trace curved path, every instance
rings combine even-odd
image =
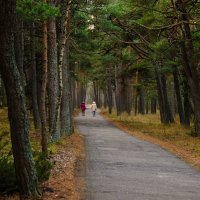
[[[158,146],[138,139],[128,135],[124,132],[114,126],[104,119],[97,113],[96,117],[92,117],[91,110],[86,110],[86,116],[80,116],[76,118],[76,122],[81,133],[86,139],[86,181],[87,183],[86,196],[84,200],[200,200],[200,172],[196,170],[173,155]]]

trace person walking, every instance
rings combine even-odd
[[[82,112],[82,116],[85,116],[85,112],[86,108],[85,102],[84,101],[82,102],[80,107]]]
[[[93,117],[95,117],[97,108],[97,106],[95,102],[94,100],[91,106],[91,110],[92,110]]]

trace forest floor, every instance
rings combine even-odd
[[[71,136],[71,137],[66,139],[65,143],[60,148],[57,154],[53,156],[52,160],[56,163],[51,173],[49,180],[44,183],[42,188],[44,192],[43,197],[44,200],[51,200],[58,199],[81,200],[84,190],[85,186],[84,177],[85,152],[84,147],[84,138],[76,133]]]
[[[80,135],[75,128],[75,132],[72,136],[63,138],[60,142],[50,144],[49,149],[50,153],[49,158],[53,165],[50,176],[48,181],[43,182],[40,186],[42,193],[42,199],[47,200],[61,199],[76,200],[81,200],[85,187],[84,177],[85,167],[85,146],[84,137]],[[11,147],[9,135],[9,126],[7,116],[7,110],[0,110],[0,136],[4,133],[3,137],[0,137],[0,146],[1,148],[1,144],[7,143],[6,147],[2,149],[0,148],[0,153],[4,153],[11,150]],[[38,131],[34,130],[31,122],[30,137],[33,149],[41,149],[40,144],[40,137]],[[6,195],[0,194],[0,200],[19,200],[19,196],[17,193]]]
[[[195,136],[192,128],[187,128],[180,125],[177,118],[175,124],[165,125],[161,124],[159,114],[150,114],[146,115],[128,116],[127,114],[123,114],[117,117],[115,112],[108,114],[107,110],[102,110],[101,114],[119,128],[123,130],[130,135],[137,137],[141,139],[158,145],[174,154],[181,159],[190,164],[200,170],[200,138]]]

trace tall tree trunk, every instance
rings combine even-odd
[[[46,94],[47,76],[47,39],[47,25],[46,20],[43,24],[43,29],[42,46],[42,54],[43,52],[42,59],[42,64],[41,81],[40,99],[40,106],[41,124],[41,137],[42,150],[44,153],[48,153],[47,144],[47,138],[46,123],[47,125],[46,116],[46,100],[45,102]],[[46,2],[46,0],[43,1]]]
[[[107,88],[107,94],[106,95],[107,99],[108,111],[110,115],[112,112],[113,103],[113,99],[112,88],[111,77],[109,77]]]
[[[68,0],[63,3],[67,5],[66,6],[64,12],[64,21],[61,28],[62,33],[60,39],[59,57],[58,68],[58,83],[59,87],[58,94],[58,102],[56,111],[57,127],[60,128],[61,128],[61,122],[60,124],[61,118],[61,109],[63,90],[63,64],[65,55],[64,54],[66,47],[66,43],[69,36],[68,28],[69,24],[70,12],[72,0]],[[54,139],[54,140],[58,140],[60,137],[60,132],[58,132],[58,133]]]
[[[109,88],[106,87],[103,92],[104,97],[104,101],[102,102],[104,102],[103,106],[105,107],[103,108],[107,108],[108,103],[108,99],[107,90]]]
[[[94,96],[94,100],[96,101],[97,107],[101,107],[100,102],[100,89],[97,81],[93,81]]]
[[[16,20],[16,24],[15,41],[15,53],[16,61],[18,69],[19,70],[23,85],[25,88],[26,83],[26,80],[24,70],[24,37],[23,22],[21,18],[22,17],[17,16]]]
[[[73,111],[76,107],[76,91],[75,82],[73,78],[72,77],[71,84],[72,89],[71,87],[72,97],[72,105]]]
[[[99,103],[97,102],[98,100],[98,85],[96,81],[93,81],[93,85],[94,95],[94,99],[92,100],[96,101],[97,106],[99,106]]]
[[[72,124],[72,100],[71,83],[69,57],[69,41],[67,41],[65,51],[65,55],[63,65],[63,71],[62,69],[63,75],[63,90],[62,95],[61,114],[61,134],[63,135],[67,135],[67,136],[71,135],[73,130]]]
[[[151,114],[155,114],[156,113],[157,105],[156,99],[157,98],[153,97],[151,99]]]
[[[122,93],[123,92],[124,92],[122,88],[122,81],[121,74],[122,68],[122,64],[119,64],[119,65],[115,67],[115,75],[116,89],[115,94],[116,102],[117,114],[118,116],[123,112],[122,103],[123,105],[122,100],[122,96],[124,97]]]
[[[67,31],[69,16],[70,16],[70,12],[72,0],[67,0],[64,4],[66,3],[67,4],[66,7],[64,19],[64,21],[62,25],[62,32],[60,40],[59,59],[58,67],[59,83],[59,87],[58,104],[58,108],[59,108],[61,104],[62,94],[62,86],[63,88],[62,82],[63,84],[62,77],[62,70],[64,58],[64,54],[66,45],[66,42],[69,36]],[[61,113],[58,113],[58,117],[60,114]]]
[[[181,55],[184,68],[185,72],[191,92],[191,93],[194,106],[195,129],[198,136],[200,136],[200,87],[199,74],[197,69],[198,67],[197,63],[195,63],[194,58],[194,53],[193,42],[190,28],[189,19],[189,15],[187,11],[185,6],[186,6],[185,2],[182,0],[177,0],[176,2],[176,6],[177,10],[180,12],[180,20],[184,22],[181,28],[183,39],[181,43]]]
[[[161,122],[164,123],[165,123],[164,118],[164,108],[163,101],[162,92],[161,83],[160,76],[159,76],[157,68],[155,70],[156,79],[157,87],[158,99],[159,107]]]
[[[166,78],[164,74],[160,75],[159,76],[158,71],[156,68],[156,76],[157,86],[158,96],[160,112],[161,120],[162,123],[167,124],[174,122],[173,115],[172,117],[171,111],[169,105],[167,93],[166,80]]]
[[[192,96],[192,98],[194,106],[194,111],[195,125],[195,129],[196,133],[200,136],[200,97],[200,89],[199,84],[198,73],[196,69],[196,74],[191,73],[190,64],[188,59],[188,55],[186,49],[186,47],[184,43],[181,44],[181,49],[182,61],[184,66],[185,72]],[[188,95],[185,90],[184,95],[184,105],[186,125],[188,125],[190,124],[188,116],[190,115],[190,112],[189,107],[190,109]]]
[[[6,90],[8,105],[8,114],[10,123],[11,133],[11,137],[14,160],[16,175],[17,182],[20,193],[21,199],[25,199],[27,197],[31,197],[38,194],[38,188],[37,177],[35,168],[30,144],[29,139],[29,124],[27,112],[25,102],[25,94],[23,85],[21,77],[18,69],[16,64],[14,48],[14,34],[15,30],[16,10],[16,0],[2,0],[0,3],[0,22],[1,26],[0,37],[0,61],[1,65],[0,70],[2,77]]]
[[[80,108],[80,106],[83,100],[84,101],[86,97],[86,90],[85,92],[83,84],[81,80],[80,80],[76,82],[77,86],[77,90],[76,93],[77,99],[76,97],[77,101],[77,108]],[[94,95],[93,93],[93,97],[94,99]]]
[[[174,66],[174,70],[173,74],[174,80],[174,85],[176,94],[177,102],[179,116],[180,122],[180,124],[185,124],[185,119],[183,107],[182,97],[181,96],[180,87],[179,83],[178,74],[177,66]]]
[[[188,84],[186,78],[183,78],[183,91],[184,107],[184,114],[185,118],[184,125],[188,127],[190,126],[191,109],[191,106],[189,96],[190,92]]]
[[[128,114],[129,115],[131,114],[132,104],[132,97],[133,99],[132,95],[133,97],[132,92],[132,84],[131,86],[132,79],[129,77],[128,76],[125,80],[125,99],[124,97],[125,110]]]
[[[77,98],[76,96],[77,102],[77,108],[80,108],[81,102],[84,100],[82,95],[82,91],[81,82],[79,81],[76,82],[77,86],[77,92],[76,90],[77,94],[76,93]]]
[[[149,112],[149,102],[150,101],[146,100],[146,112],[144,113],[148,114]]]
[[[165,113],[164,113],[166,121],[167,121],[168,119],[169,123],[173,123],[174,121],[174,119],[171,112],[168,99],[167,90],[166,81],[166,77],[167,76],[163,75],[161,77],[162,86],[162,90],[164,103],[164,107]]]
[[[57,127],[58,123],[57,122],[57,114],[58,100],[58,62],[57,55],[58,57],[57,47],[57,43],[56,26],[56,22],[55,18],[51,18],[48,22],[48,88],[49,116],[49,132],[53,139],[58,138],[59,138],[59,127]],[[52,0],[49,2],[52,6],[54,1],[54,0]]]
[[[189,94],[185,93],[184,100],[184,107],[185,121],[184,125],[188,127],[190,127],[190,123],[191,111],[191,106],[188,95]]]
[[[36,62],[36,55],[35,48],[36,50],[35,39],[35,25],[36,24],[32,23],[31,28],[31,36],[30,43],[31,55],[31,59],[32,77],[31,82],[32,88],[31,86],[32,92],[32,104],[33,110],[34,124],[35,128],[40,128],[41,124],[39,111],[38,98],[38,94],[37,79]]]
[[[170,90],[169,94],[170,92],[169,97],[170,101],[169,106],[170,104],[170,109],[173,119],[175,117],[176,113],[176,108],[175,93],[174,83],[172,80],[170,83]]]
[[[116,67],[115,71],[116,87],[116,89],[115,94],[117,111],[117,115],[119,115],[123,112],[130,114],[132,105],[131,106],[132,93],[131,95],[132,89],[130,83],[130,79],[125,77],[122,77],[122,74],[124,66],[126,67],[126,65],[124,64],[120,64]]]
[[[134,105],[134,115],[136,116],[138,113],[138,93],[137,89],[134,90],[136,90],[135,94]]]
[[[139,113],[143,115],[145,114],[145,108],[144,93],[144,89],[142,88],[140,88],[139,93]]]
[[[134,115],[136,116],[138,112],[138,88],[134,88],[134,94],[135,98],[134,99]],[[137,85],[139,81],[138,80],[139,74],[137,70],[135,78],[135,84]]]
[[[62,65],[62,90],[61,109],[61,134],[63,135],[67,135],[67,136],[71,135],[73,131],[72,112],[72,90],[70,68],[69,55],[70,57],[69,45],[70,25],[70,19],[71,15],[70,8],[71,1],[69,1],[69,2],[66,13],[66,24],[65,31],[67,35],[68,33],[68,38],[66,34],[65,36],[65,40],[64,53]],[[85,87],[85,86],[86,85],[82,86]],[[85,85],[85,80],[84,83]]]

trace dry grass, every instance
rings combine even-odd
[[[200,169],[200,137],[191,137],[192,129],[184,127],[179,124],[177,120],[175,124],[165,125],[161,124],[160,121],[159,114],[154,115],[150,114],[148,115],[128,116],[127,114],[123,114],[117,117],[114,111],[110,116],[104,109],[101,113],[105,116],[110,120],[117,126],[122,129],[126,131],[128,134],[133,135],[147,141],[157,144],[175,154],[182,159],[194,166]]]

